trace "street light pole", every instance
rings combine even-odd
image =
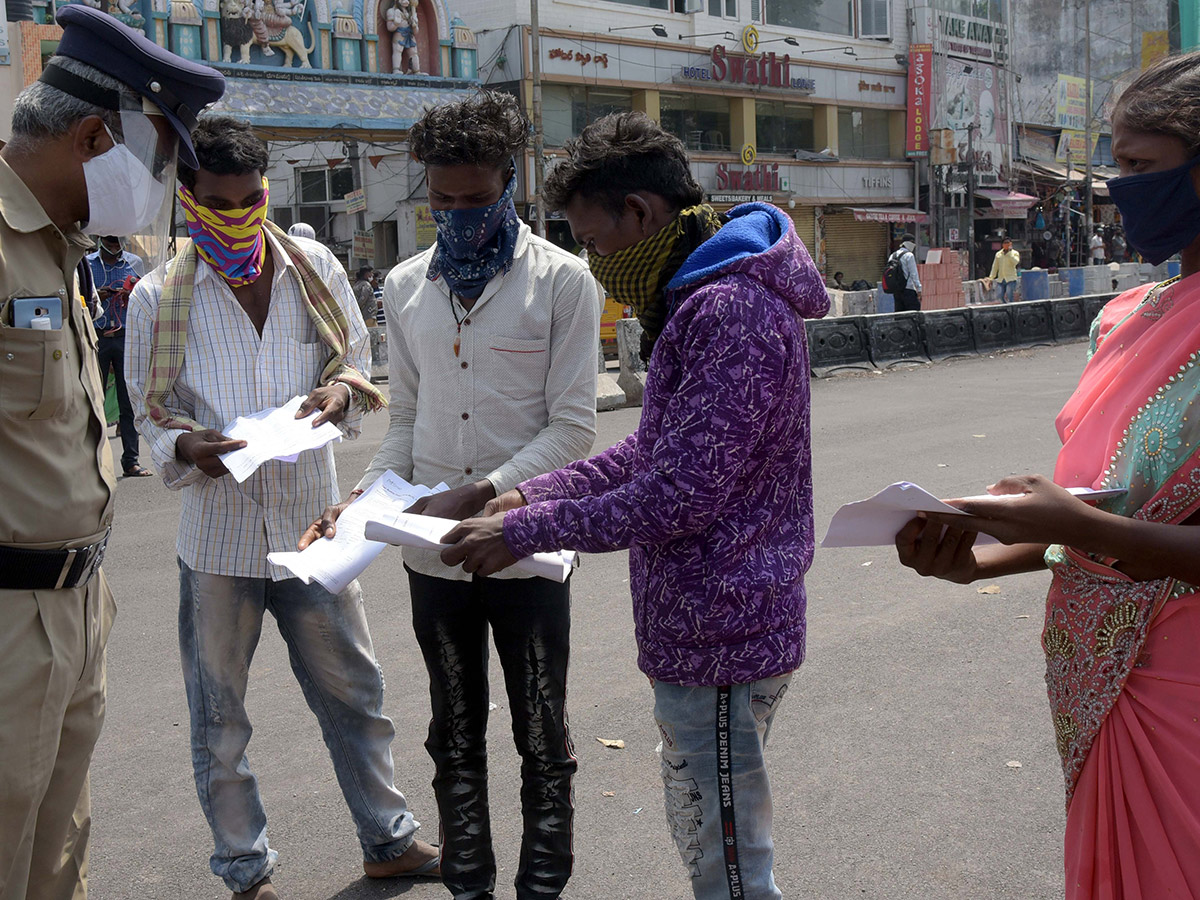
[[[545,237],[545,213],[542,195],[544,176],[544,140],[542,110],[542,92],[538,0],[530,0],[532,76],[533,81],[532,96],[534,167],[534,177],[535,233],[541,237]]]
[[[977,267],[975,245],[975,172],[974,130],[977,126],[973,122],[967,125],[968,137],[967,165],[968,221],[967,236],[969,259],[969,280],[976,281]]]
[[[1092,120],[1093,112],[1092,99],[1090,1],[1084,0],[1085,20],[1085,97],[1086,103],[1085,136],[1085,227],[1082,233],[1084,245],[1088,247],[1085,265],[1090,263],[1090,240],[1093,227],[1093,160],[1092,139],[1093,129]]]

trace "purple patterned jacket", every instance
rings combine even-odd
[[[638,431],[604,452],[519,485],[530,505],[506,513],[503,536],[515,556],[564,547],[593,553],[630,548],[631,585],[640,668],[651,677],[671,683],[708,686],[745,683],[791,671],[803,661],[805,640],[805,576],[814,552],[809,413],[809,363],[803,319],[825,316],[830,302],[819,273],[789,219],[776,207],[755,203],[734,208],[729,222],[691,255],[666,289],[674,310],[652,353]]]

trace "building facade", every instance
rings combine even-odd
[[[427,106],[470,94],[478,86],[475,36],[442,0],[86,0],[179,54],[212,65],[226,75],[226,94],[210,111],[246,118],[267,141],[270,149],[271,217],[283,226],[306,220],[350,268],[364,263],[385,267],[416,252],[418,231],[413,220],[415,200],[424,197],[423,174],[407,154],[407,131]],[[37,79],[61,35],[49,3],[33,2],[24,21],[7,23],[9,55],[6,66],[0,46],[0,81],[7,110],[0,110],[5,130],[10,124],[12,100],[22,87]]]
[[[684,141],[707,199],[719,210],[753,199],[769,200],[787,211],[827,277],[841,271],[845,281],[877,281],[896,234],[916,220],[916,166],[905,157],[907,22],[904,4],[895,0],[854,0],[848,3],[808,0],[649,0],[643,2],[544,0],[539,4],[543,122],[548,168],[565,142],[602,115],[619,110],[643,110]],[[532,61],[528,3],[463,0],[459,11],[477,27],[481,81],[490,86],[516,92],[532,107]],[[523,213],[533,219],[533,154],[522,166]],[[548,236],[567,247],[573,246],[565,221],[549,218]]]

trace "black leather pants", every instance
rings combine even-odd
[[[457,900],[492,900],[497,868],[492,848],[487,788],[488,630],[490,625],[503,671],[512,718],[514,740],[522,761],[523,840],[515,883],[517,900],[551,900],[560,896],[572,871],[573,775],[577,767],[567,725],[565,703],[569,642],[569,583],[561,585],[541,578],[449,580],[409,572],[414,628],[430,677],[432,716],[426,747],[437,768],[433,785],[441,819],[443,881]]]

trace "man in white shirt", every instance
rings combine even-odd
[[[1106,251],[1104,239],[1099,230],[1093,233],[1089,243],[1091,254],[1092,265],[1103,265],[1106,257]]]
[[[314,422],[337,422],[348,437],[357,437],[364,409],[382,406],[382,398],[361,374],[369,365],[367,334],[344,272],[327,248],[266,225],[268,150],[245,123],[221,116],[202,120],[193,137],[200,170],[181,170],[180,201],[192,239],[172,262],[140,280],[131,297],[127,318],[130,388],[141,431],[168,486],[184,492],[177,548],[180,571],[180,648],[191,721],[192,756],[198,795],[215,840],[210,866],[239,899],[275,900],[270,878],[277,855],[267,844],[265,812],[245,755],[252,728],[244,705],[249,668],[267,610],[275,617],[306,700],[317,717],[361,844],[367,876],[437,875],[437,849],[414,838],[418,825],[393,783],[392,722],[382,714],[383,679],[375,658],[357,582],[336,596],[268,562],[268,552],[290,550],[297,530],[338,497],[332,445],[302,454],[294,463],[269,460],[239,485],[218,456],[245,445],[219,432],[234,417],[282,405],[297,395],[308,394],[300,413],[321,409]]]
[[[444,480],[453,490],[419,503],[416,512],[458,520],[468,517],[523,480],[586,456],[595,437],[595,363],[601,295],[582,261],[533,234],[516,216],[514,156],[520,159],[530,126],[514,97],[486,91],[469,99],[429,110],[409,135],[413,155],[425,165],[430,205],[439,227],[436,246],[396,267],[386,279],[384,294],[389,343],[391,428],[354,494],[359,494],[387,469],[429,487]],[[438,553],[406,550],[414,627],[429,672],[433,715],[426,745],[436,765],[434,787],[441,817],[443,881],[457,900],[491,900],[496,882],[487,800],[488,632],[490,626],[505,677],[515,741],[522,759],[523,843],[515,880],[517,900],[556,899],[567,883],[572,867],[573,776],[576,766],[566,722],[565,699],[569,628],[569,585],[506,571],[494,577],[476,577],[441,563]],[[346,504],[338,504],[312,525],[300,544],[334,532],[334,521]]]

